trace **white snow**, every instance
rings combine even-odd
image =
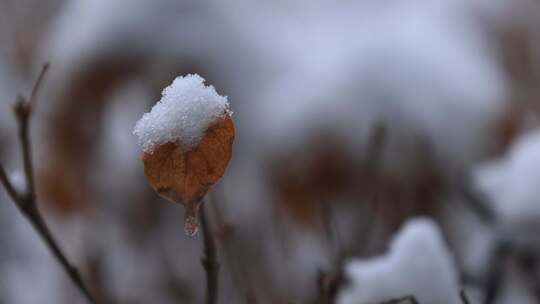
[[[136,123],[133,133],[139,138],[139,143],[144,152],[151,152],[156,145],[172,142],[187,150],[198,144],[209,125],[227,115],[231,115],[227,98],[218,94],[212,86],[205,86],[203,78],[195,73],[182,77],[177,77],[172,84],[163,90],[161,100]]]
[[[535,237],[536,232],[540,227],[540,203],[538,199],[540,195],[540,129],[536,129],[525,134],[518,138],[505,156],[498,159],[486,162],[477,167],[474,173],[476,186],[487,196],[494,210],[499,217],[504,227],[515,231],[519,231]]]
[[[26,180],[25,173],[21,170],[14,170],[10,172],[9,177],[12,184],[16,191],[20,193],[25,193],[26,190],[27,192]]]
[[[434,146],[434,151],[445,167],[466,167],[485,153],[487,133],[500,112],[507,94],[504,75],[498,67],[495,54],[483,27],[469,7],[470,1],[441,1],[421,1],[414,5],[407,1],[354,1],[343,7],[335,6],[320,10],[302,9],[301,18],[293,14],[276,25],[286,27],[276,32],[275,41],[268,42],[274,35],[257,35],[264,39],[263,45],[268,49],[278,51],[283,58],[279,77],[261,90],[254,106],[254,114],[249,116],[257,144],[265,155],[282,154],[286,151],[303,150],[308,142],[322,133],[335,134],[344,139],[344,144],[360,158],[372,126],[382,121],[387,124],[389,135],[385,143],[389,154],[384,163],[396,162],[399,169],[403,167],[405,155],[412,154],[417,147],[416,142],[410,139],[418,135],[425,136]],[[268,45],[276,45],[280,48],[268,48]],[[413,142],[404,146],[403,141]]]
[[[362,304],[379,303],[383,301],[413,295],[421,303],[460,304],[458,278],[454,267],[454,263],[437,225],[432,220],[425,218],[416,218],[408,221],[397,234],[390,245],[390,252],[385,255],[365,260],[353,260],[347,263],[345,271],[347,276],[350,280],[350,285],[342,290],[338,299],[338,304]]]

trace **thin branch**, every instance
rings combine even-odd
[[[17,117],[19,137],[21,145],[21,150],[23,154],[23,163],[25,176],[26,180],[26,184],[28,188],[27,193],[31,198],[28,199],[32,201],[35,195],[34,184],[33,167],[31,155],[31,146],[29,136],[29,127],[30,121],[31,107],[30,103],[25,100],[24,97],[19,97],[14,106],[14,112],[16,117]]]
[[[319,269],[317,279],[318,297],[315,303],[318,304],[331,304],[336,303],[336,298],[339,287],[343,284],[343,274],[341,273],[333,274],[329,274]]]
[[[501,287],[504,283],[504,264],[511,254],[512,248],[512,244],[504,240],[500,240],[502,241],[498,241],[495,249],[490,259],[489,264],[490,269],[487,276],[487,280],[485,284],[484,291],[484,304],[491,304],[495,302],[500,293]]]
[[[483,221],[488,224],[493,224],[497,222],[497,217],[494,211],[491,209],[487,198],[472,187],[472,180],[470,176],[465,176],[464,180],[459,186],[465,200],[473,211]]]
[[[330,297],[328,287],[329,286],[328,281],[328,275],[324,272],[321,270],[318,271],[317,281],[318,297],[316,303],[317,304],[330,304]]]
[[[35,108],[37,98],[36,97],[42,82],[49,68],[49,64],[45,63],[42,68],[38,77],[33,86],[30,98],[27,102],[24,97],[19,96],[14,107],[14,111],[18,121],[18,125],[19,135],[22,147],[24,170],[28,189],[28,193],[31,197],[35,197],[34,182],[34,172],[32,163],[30,142],[29,135],[30,117]]]
[[[32,94],[29,102],[23,97],[19,97],[14,106],[14,112],[17,118],[19,134],[22,149],[24,169],[27,187],[23,193],[19,193],[13,186],[4,169],[0,163],[0,181],[12,199],[19,211],[28,219],[39,235],[46,244],[48,248],[72,281],[80,290],[90,303],[96,303],[96,302],[81,278],[76,268],[70,264],[65,255],[52,235],[37,206],[34,183],[34,173],[31,156],[31,146],[29,136],[29,129],[32,107],[35,106],[35,97],[45,74],[48,68],[48,64],[45,64],[36,82],[33,87]]]
[[[517,253],[515,254],[517,259],[518,264],[521,268],[525,277],[527,278],[528,284],[527,284],[532,293],[535,297],[538,303],[540,303],[540,290],[539,261],[540,263],[539,256],[540,256],[538,250],[534,247],[529,246],[525,245],[521,245],[520,248],[516,248]]]
[[[15,202],[19,201],[18,200],[18,195],[12,183],[6,173],[4,168],[1,163],[0,166],[0,181],[6,190],[8,194],[12,199]]]
[[[376,215],[382,212],[385,204],[382,201],[382,193],[383,193],[381,168],[383,164],[383,160],[382,156],[385,148],[388,135],[388,130],[386,125],[382,120],[373,126],[370,133],[367,145],[366,155],[363,161],[363,168],[371,178],[371,189],[368,193],[368,202],[372,209],[371,212]],[[372,243],[372,235],[377,226],[376,216],[369,216],[365,221],[360,232],[360,236],[361,244],[365,244],[360,249],[363,255],[367,254],[369,249],[369,244]]]
[[[31,109],[35,109],[36,97],[42,82],[48,70],[50,65],[49,63],[45,63],[42,67],[41,71],[38,77],[33,86],[29,102]]]
[[[73,266],[70,263],[60,248],[57,242],[52,235],[47,225],[37,208],[30,208],[26,211],[23,211],[40,236],[44,241],[54,256],[60,264],[74,284],[78,287],[90,303],[97,303],[82,279],[77,269]]]
[[[217,261],[217,254],[216,243],[207,218],[205,205],[209,203],[208,198],[202,205],[200,212],[200,221],[203,234],[204,249],[204,255],[202,259],[202,264],[206,273],[206,281],[207,285],[206,292],[206,297],[205,304],[213,304],[217,303],[218,288],[219,264]]]
[[[471,304],[471,303],[465,291],[466,290],[461,290],[460,293],[460,298],[462,303],[465,304]]]
[[[218,198],[217,189],[207,194],[207,202],[212,202],[207,204],[206,205],[206,210],[212,219],[212,221],[217,230],[216,235],[217,246],[219,246],[223,260],[230,272],[234,286],[243,297],[246,304],[253,304],[257,303],[257,296],[244,272],[240,269],[238,256],[234,251],[235,246],[237,246],[235,236],[235,228],[232,224],[225,221],[222,211],[218,206],[225,206],[224,197],[225,197],[223,193]]]
[[[406,297],[395,299],[390,300],[382,302],[381,304],[419,304],[419,303],[414,296],[406,296]]]

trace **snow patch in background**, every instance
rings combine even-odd
[[[436,223],[426,218],[416,218],[408,221],[392,240],[390,247],[390,252],[384,256],[363,260],[352,260],[345,267],[346,276],[350,279],[350,285],[342,290],[338,298],[338,304],[352,304],[377,303],[387,300],[409,296],[414,296],[419,303],[460,304],[458,279],[453,260],[449,252],[442,235]]]
[[[505,227],[524,236],[537,237],[536,233],[540,227],[540,211],[538,198],[540,197],[540,129],[536,129],[521,136],[515,141],[506,155],[498,159],[488,161],[478,166],[474,172],[474,176],[477,187],[489,198],[489,202]]]

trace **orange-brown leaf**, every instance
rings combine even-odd
[[[223,175],[232,155],[232,146],[235,131],[232,120],[228,114],[226,117],[210,126],[205,133],[199,144],[192,148],[187,150],[175,143],[168,143],[156,146],[152,152],[143,154],[144,171],[154,190],[169,200],[183,204],[186,209],[186,230],[190,230],[188,221],[193,221],[199,208],[201,200],[208,191]],[[186,231],[191,235],[197,231]]]

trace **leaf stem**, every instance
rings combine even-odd
[[[217,250],[216,243],[207,218],[205,205],[211,202],[207,200],[201,205],[200,216],[200,220],[203,237],[204,254],[202,258],[202,264],[206,273],[206,297],[205,304],[213,304],[217,303],[219,269],[219,264],[217,261]]]

